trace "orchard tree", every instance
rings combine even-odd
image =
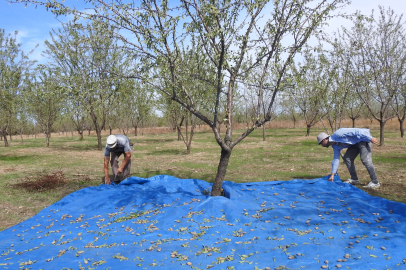
[[[177,75],[182,82],[182,87],[188,89],[187,93],[189,97],[193,97],[193,101],[195,105],[195,109],[207,115],[211,109],[211,96],[216,91],[215,82],[215,71],[204,51],[202,44],[193,39],[190,46],[183,47],[178,56],[179,60],[183,64],[179,66]],[[163,94],[162,97],[166,106],[165,110],[178,133],[178,140],[182,140],[185,144],[188,155],[191,151],[191,146],[198,119],[193,113],[167,95]],[[167,92],[173,91],[174,86],[171,82],[171,72],[165,64],[159,70],[161,86]],[[178,97],[181,99],[188,99],[184,91],[178,91]],[[218,131],[220,132],[219,126]]]
[[[29,60],[26,54],[21,49],[21,44],[17,44],[16,37],[19,32],[15,31],[14,36],[10,35],[6,35],[4,30],[0,28],[0,135],[4,140],[4,146],[8,147],[7,135],[11,125],[11,121],[15,119],[19,110],[18,105],[21,101],[21,93],[24,87],[29,69],[35,62]]]
[[[124,118],[122,122],[119,115],[119,112],[121,109],[123,105],[125,106],[126,104],[120,104],[121,102],[120,98],[121,97],[117,96],[111,101],[110,105],[112,109],[108,112],[106,119],[105,129],[109,129],[109,134],[112,135],[114,129],[119,128],[120,128],[123,123],[124,123]]]
[[[392,9],[385,10],[382,6],[379,10],[379,18],[376,18],[372,12],[371,17],[365,17],[360,14],[354,20],[354,26],[350,29],[343,29],[343,33],[339,38],[345,50],[345,57],[349,57],[351,65],[351,69],[352,83],[359,97],[369,110],[371,114],[380,124],[380,144],[384,145],[384,128],[387,121],[395,117],[396,113],[393,109],[394,98],[398,92],[402,87],[406,66],[406,34],[401,16],[397,16]]]
[[[167,103],[165,109],[165,113],[167,117],[175,128],[176,132],[177,130],[178,141],[183,141],[186,147],[186,153],[189,154],[191,153],[191,147],[194,134],[197,122],[196,117],[192,113],[181,106],[176,102],[168,98]]]
[[[46,147],[49,147],[49,142],[54,123],[60,115],[64,98],[62,86],[56,73],[50,67],[43,65],[38,65],[32,77],[24,94],[26,98],[27,109],[29,110],[35,121],[39,126],[44,134],[46,139]]]
[[[81,141],[82,139],[83,141],[83,135],[84,131],[86,128],[86,123],[88,120],[88,115],[86,112],[85,108],[82,104],[82,101],[81,101],[77,99],[73,98],[67,100],[67,110],[66,110],[74,126],[76,131],[77,131]]]
[[[298,108],[299,108],[306,123],[306,136],[309,136],[311,128],[320,121],[323,117],[329,113],[327,102],[334,76],[335,70],[331,68],[327,58],[322,54],[315,55],[308,50],[305,51],[303,63],[298,63],[298,66],[292,65],[292,71],[294,78],[295,85],[289,89],[291,97]]]
[[[329,85],[328,90],[327,100],[325,105],[327,112],[326,117],[329,123],[332,133],[337,129],[341,128],[341,124],[343,119],[345,115],[346,104],[348,104],[348,99],[352,92],[353,93],[350,76],[349,74],[350,70],[349,66],[348,61],[343,63],[342,62],[341,58],[336,50],[332,50],[330,54],[326,54],[326,58],[327,62],[325,66],[326,71],[330,73],[331,81]]]
[[[20,136],[22,144],[23,143],[24,143],[23,135],[25,134],[28,129],[30,116],[27,110],[26,109],[26,104],[22,101],[25,99],[21,98],[21,102],[18,103],[18,107],[16,121],[15,125],[16,129]]]
[[[72,22],[63,25],[62,29],[51,32],[51,41],[45,42],[47,48],[46,53],[54,62],[65,82],[65,91],[70,99],[70,107],[73,112],[73,118],[77,124],[78,133],[83,126],[86,115],[83,113],[86,112],[92,122],[97,135],[98,145],[98,149],[102,150],[101,132],[105,127],[108,114],[114,109],[113,105],[115,98],[119,91],[123,78],[116,74],[124,74],[124,70],[126,66],[125,59],[125,52],[122,51],[116,39],[111,38],[114,34],[115,28],[99,18],[86,25]]]
[[[89,13],[66,6],[61,1],[53,0],[42,2],[31,0],[15,1],[43,5],[57,15],[72,14],[76,17],[96,21],[101,19],[109,21],[115,28],[114,36],[120,39],[123,47],[131,53],[134,65],[140,65],[131,76],[145,83],[152,83],[156,89],[180,104],[204,122],[210,127],[221,150],[220,159],[211,195],[218,196],[222,194],[222,185],[233,148],[253,131],[270,120],[272,108],[280,90],[288,67],[301,47],[305,45],[311,35],[318,31],[330,14],[342,4],[347,4],[349,0],[331,0],[299,1],[295,0],[273,1],[209,1],[204,0],[191,2],[183,0],[177,2],[178,6],[172,2],[153,0],[143,0],[131,2],[95,0],[90,2],[94,7]],[[266,63],[268,58],[274,69],[276,74],[271,101],[267,105],[266,113],[244,132],[233,137],[233,122],[234,104],[238,81],[243,79],[250,70]],[[209,60],[215,77],[215,91],[210,92],[210,110],[202,111],[189,89],[190,85],[183,72],[183,62],[179,57],[183,42],[189,42],[194,38],[204,47],[204,53]],[[163,67],[169,71],[169,91],[160,81],[159,72],[149,72]],[[218,128],[219,119],[225,124],[226,129],[223,138]],[[201,80],[196,74],[188,74],[197,81]],[[219,112],[224,109],[224,117],[219,118]],[[251,57],[256,60],[250,62],[246,61]],[[161,79],[167,79],[167,75]]]
[[[406,118],[406,73],[403,79],[403,83],[402,83],[400,88],[397,92],[394,97],[393,108],[395,112],[398,119],[399,123],[400,134],[403,139],[404,135],[404,121]]]
[[[155,97],[156,93],[150,84],[144,84],[134,79],[126,79],[122,84],[122,90],[118,98],[121,106],[118,106],[118,114],[120,119],[122,119],[118,121],[127,121],[125,126],[134,128],[134,135],[137,136],[138,134],[138,128],[144,120],[148,118],[152,114],[155,109]]]
[[[248,85],[245,85],[246,89],[245,94],[246,99],[248,103],[247,106],[247,115],[250,120],[250,124],[253,125],[257,120],[262,118],[266,116],[268,112],[268,108],[267,105],[271,102],[273,97],[273,93],[275,78],[273,71],[263,66],[260,66],[252,70],[248,76],[247,81],[249,81]],[[270,114],[270,122],[277,108],[275,101]],[[263,141],[267,140],[265,130],[266,126],[265,123],[262,127],[262,133]],[[266,70],[267,72],[263,72]]]
[[[170,99],[162,96],[162,100],[160,102],[158,107],[163,114],[165,119],[166,119],[170,126],[172,130],[172,131],[177,133],[177,140],[180,141],[181,139],[180,131],[177,127],[182,126],[183,123],[181,115],[181,108],[180,104],[176,103]]]

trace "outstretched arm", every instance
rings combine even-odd
[[[339,164],[340,152],[342,148],[340,148],[335,146],[333,147],[334,153],[334,157],[332,163],[332,171],[330,176],[328,180],[332,182],[333,182],[334,178],[335,173],[336,174]]]

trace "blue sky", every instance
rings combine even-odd
[[[43,45],[45,40],[50,38],[49,32],[53,29],[60,27],[60,21],[66,22],[70,19],[64,16],[56,18],[50,11],[47,11],[43,6],[28,5],[24,8],[24,4],[10,4],[5,0],[0,0],[0,28],[5,30],[6,34],[10,33],[13,34],[17,30],[18,32],[17,39],[19,43],[21,43],[23,50],[27,53],[35,48],[38,43],[38,47],[34,51],[30,57],[31,58],[41,61],[46,60],[40,55],[44,49]],[[65,1],[79,7],[84,8],[82,1],[70,0]]]
[[[19,33],[17,37],[22,46],[23,50],[27,52],[35,48],[37,44],[39,45],[30,58],[38,60],[40,62],[47,61],[40,55],[44,48],[43,44],[46,39],[49,39],[49,32],[53,29],[59,28],[60,23],[51,12],[40,6],[39,5],[36,9],[34,5],[30,5],[25,8],[23,4],[10,4],[5,0],[0,0],[0,28],[5,29],[6,33],[13,33],[17,30]],[[349,13],[359,10],[366,15],[371,14],[372,9],[378,10],[379,4],[386,8],[391,7],[399,16],[402,12],[406,12],[406,0],[353,0],[353,3],[344,10]],[[349,27],[351,23],[343,19],[335,20],[330,23],[330,27],[331,31],[335,31],[342,25]],[[84,8],[83,1],[77,0],[66,0],[64,4],[73,5],[79,8]],[[68,21],[67,17],[59,17],[59,21]]]

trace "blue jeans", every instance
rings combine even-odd
[[[368,172],[373,183],[377,184],[378,182],[374,166],[372,162],[371,145],[373,144],[370,142],[360,142],[348,148],[343,158],[346,164],[352,179],[357,181],[358,179],[355,167],[354,160],[360,153],[360,158],[363,164],[366,168]]]

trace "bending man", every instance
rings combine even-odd
[[[116,135],[111,135],[107,137],[107,140],[104,153],[104,164],[105,184],[110,184],[111,182],[109,175],[109,171],[108,166],[110,161],[114,177],[116,178],[119,174],[123,173],[123,179],[127,178],[130,174],[131,164],[131,156],[133,151],[132,146],[128,138],[123,135],[120,134]],[[121,166],[118,166],[118,158],[124,153],[125,158],[123,162],[122,162]]]
[[[380,186],[376,175],[374,166],[372,162],[371,147],[371,143],[378,144],[378,139],[371,136],[369,129],[349,128],[341,128],[336,131],[330,136],[326,133],[322,132],[317,137],[317,142],[324,147],[328,147],[331,145],[334,151],[334,157],[332,163],[332,173],[328,180],[332,182],[337,171],[339,164],[340,151],[344,148],[348,148],[343,158],[351,176],[351,178],[344,183],[356,184],[360,184],[355,168],[354,159],[360,154],[361,161],[366,168],[372,181],[364,187],[372,188],[376,188]]]

